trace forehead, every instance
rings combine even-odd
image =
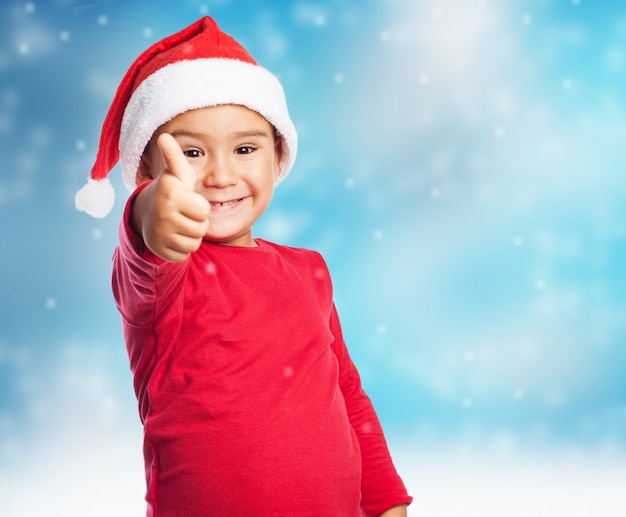
[[[178,115],[158,128],[157,133],[168,132],[180,128],[188,128],[194,131],[206,133],[228,134],[226,133],[252,129],[273,134],[273,126],[260,114],[244,106],[227,104],[189,110]]]

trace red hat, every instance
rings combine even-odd
[[[283,139],[283,150],[278,180],[284,179],[294,163],[297,150],[297,134],[288,113],[284,91],[276,77],[259,65],[239,43],[221,30],[212,18],[205,16],[181,31],[165,38],[144,51],[130,67],[119,86],[103,125],[97,156],[87,184],[75,196],[76,208],[96,218],[106,217],[114,205],[114,190],[107,177],[112,168],[120,161],[124,183],[132,191],[135,187],[135,179],[142,153],[156,130],[174,117],[188,110],[224,104],[243,105],[259,113],[274,126]]]

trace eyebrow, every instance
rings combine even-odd
[[[271,134],[267,131],[263,130],[243,130],[245,131],[241,131],[233,133],[233,136],[242,137],[263,137],[270,138]]]
[[[271,138],[271,134],[266,131],[262,130],[257,130],[254,129],[250,130],[245,130],[233,132],[229,136],[237,138],[248,137],[260,137]],[[203,133],[183,129],[179,129],[171,132],[170,134],[173,136],[185,136],[199,138],[203,138]]]

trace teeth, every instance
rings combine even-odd
[[[214,206],[219,207],[224,206],[235,203],[240,200],[230,200],[232,201],[218,202],[211,202],[211,205]]]

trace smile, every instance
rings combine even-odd
[[[236,206],[242,202],[247,198],[243,197],[245,198],[241,198],[225,201],[211,201],[210,203],[212,211],[222,211],[227,210]]]

